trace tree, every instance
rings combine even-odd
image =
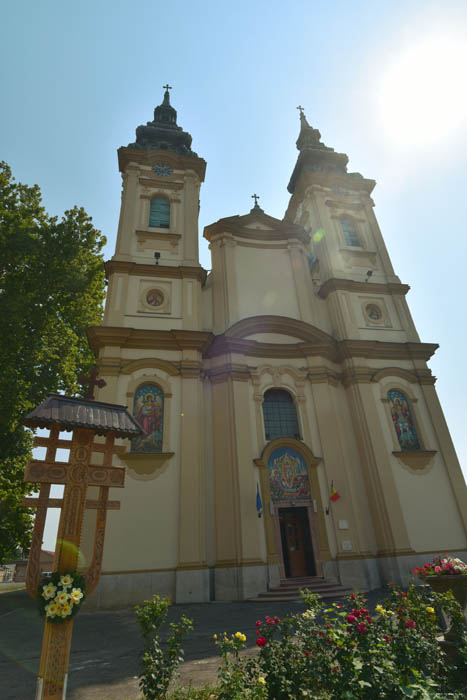
[[[42,205],[40,189],[16,182],[8,165],[2,161],[0,165],[0,465],[0,563],[12,556],[17,547],[28,548],[32,526],[31,512],[21,506],[22,498],[29,488],[23,482],[24,468],[31,454],[32,436],[21,424],[22,418],[50,393],[59,392],[75,393],[79,391],[78,374],[89,370],[93,363],[93,357],[86,338],[86,328],[100,323],[104,296],[104,271],[101,251],[106,241],[83,209],[76,207],[65,212],[61,220],[48,215]]]

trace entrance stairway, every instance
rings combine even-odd
[[[314,576],[308,577],[281,579],[280,586],[259,594],[256,598],[251,598],[249,602],[284,602],[301,600],[300,589],[305,588],[325,599],[332,598],[341,598],[352,593],[350,589],[344,587],[339,584],[325,581],[324,578]]]

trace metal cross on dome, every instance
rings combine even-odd
[[[300,105],[298,107],[297,105],[297,109],[300,111],[300,116],[303,116],[304,114],[304,108]]]
[[[255,202],[255,207],[258,206],[259,206],[257,200],[261,197],[256,194],[254,194],[250,197],[254,198]]]
[[[163,86],[162,85],[163,89],[165,89],[167,91],[170,89],[172,89],[172,86],[170,86],[167,84]]]

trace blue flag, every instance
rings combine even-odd
[[[256,504],[257,514],[258,512],[258,518],[262,518],[262,510],[263,510],[261,498],[259,490],[259,484],[257,484]]]

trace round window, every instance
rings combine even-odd
[[[382,313],[379,307],[374,304],[370,304],[366,306],[366,313],[369,319],[373,321],[377,321],[381,320],[382,317]]]
[[[164,297],[163,293],[159,290],[150,290],[146,296],[146,300],[147,304],[154,307],[158,307],[162,305],[164,301]]]

